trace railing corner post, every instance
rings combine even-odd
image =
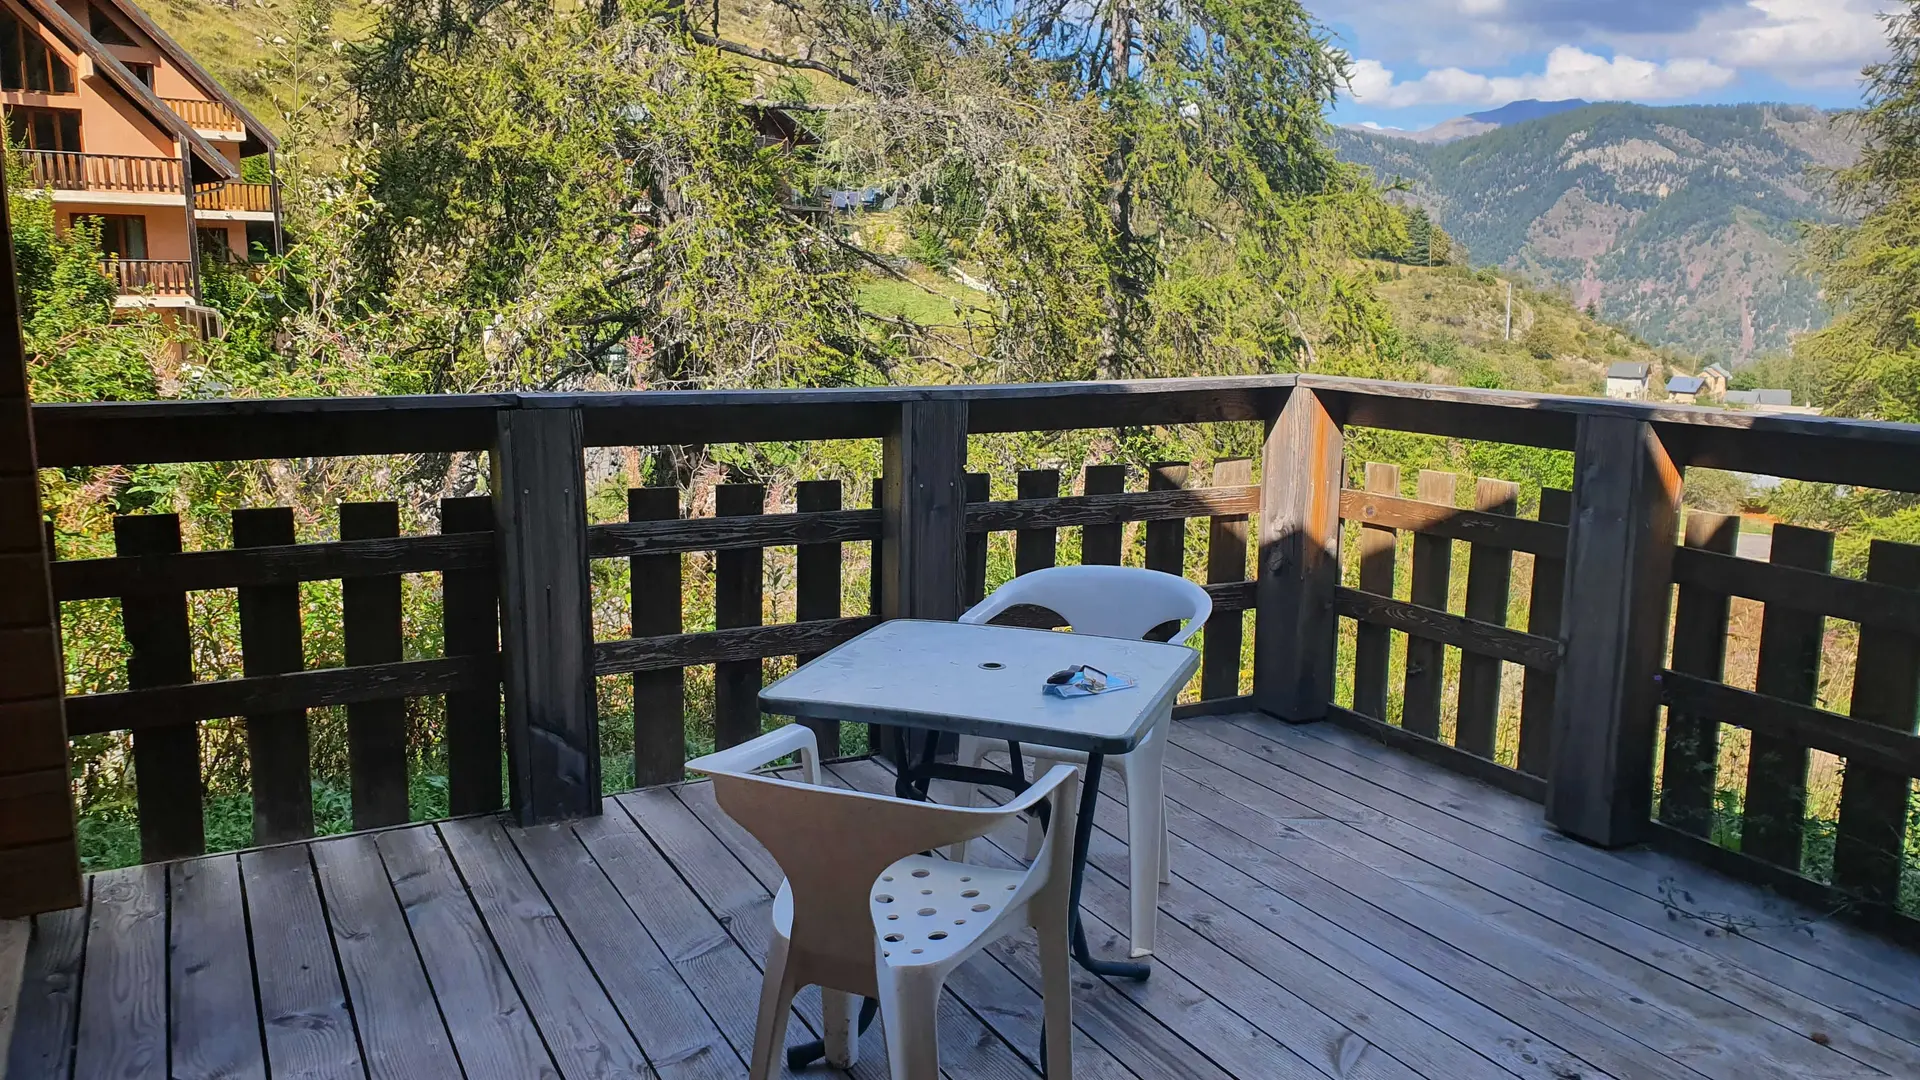
[[[581,413],[576,409],[508,408],[498,412],[491,481],[496,513],[502,631],[502,663],[510,805],[522,824],[598,815],[602,798],[596,689],[594,678]]]
[[[1339,576],[1339,499],[1343,466],[1343,431],[1322,398],[1312,389],[1295,387],[1268,431],[1263,451],[1255,625],[1254,702],[1259,710],[1293,723],[1325,719],[1332,696],[1337,619],[1333,607]]]
[[[1563,665],[1558,678],[1546,814],[1547,822],[1577,839],[1611,848],[1643,839],[1650,819],[1659,686],[1668,629],[1682,472],[1651,423],[1629,417],[1587,415],[1580,417],[1575,444],[1575,473],[1562,610]]]

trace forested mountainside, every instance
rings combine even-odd
[[[1603,317],[1628,327],[1645,340],[1716,359],[1741,360],[1785,347],[1794,335],[1824,325],[1827,317],[1816,282],[1800,271],[1799,224],[1835,220],[1821,192],[1820,170],[1848,165],[1857,157],[1858,138],[1829,114],[1808,107],[1780,105],[1652,107],[1603,103],[1555,114],[1442,145],[1426,145],[1365,131],[1341,128],[1334,137],[1342,158],[1369,167],[1381,181],[1405,180],[1405,198],[1424,206],[1471,254],[1472,262],[1517,270],[1536,280],[1568,287],[1581,307],[1597,304]]]

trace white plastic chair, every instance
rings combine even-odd
[[[1163,623],[1185,620],[1169,643],[1183,644],[1204,625],[1211,612],[1211,599],[1203,588],[1181,577],[1156,571],[1116,566],[1069,566],[1044,569],[1015,577],[958,619],[964,623],[986,623],[1015,605],[1036,605],[1062,616],[1075,633],[1139,640]],[[1171,879],[1161,771],[1172,717],[1170,707],[1132,752],[1106,758],[1106,765],[1120,768],[1127,784],[1130,869],[1130,951],[1134,958],[1149,956],[1154,949],[1159,885]],[[958,741],[956,759],[959,765],[978,767],[991,752],[1005,745],[997,741],[962,735]],[[1034,758],[1036,771],[1044,761],[1085,765],[1088,756],[1078,751],[1022,744],[1022,752]],[[973,806],[978,789],[966,784],[953,801],[956,805]],[[964,841],[950,849],[951,858],[964,861],[967,846]]]
[[[846,1069],[857,1058],[854,997],[879,1000],[893,1080],[938,1080],[937,1005],[947,974],[986,946],[1029,925],[1037,931],[1044,991],[1045,1049],[1051,1079],[1070,1080],[1072,1027],[1068,913],[1079,780],[1076,769],[1057,766],[1004,806],[985,809],[956,808],[821,786],[817,745],[809,728],[791,724],[749,742],[689,762],[687,768],[711,775],[721,808],[766,847],[786,876],[775,901],[750,1078],[764,1080],[776,1074],[794,994],[807,984],[822,986],[828,1062]],[[1044,801],[1050,806],[1050,825],[1029,870],[974,866],[919,854],[989,833],[1019,813],[1031,811]],[[753,772],[795,752],[800,755],[805,783]]]

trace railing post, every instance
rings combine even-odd
[[[964,400],[917,400],[904,402],[883,443],[883,472],[880,501],[883,520],[880,577],[883,618],[953,620],[962,612],[965,583],[965,481],[967,406]]]
[[[1342,481],[1343,440],[1339,425],[1314,390],[1296,386],[1267,433],[1262,462],[1254,681],[1255,707],[1295,724],[1325,718],[1332,695],[1336,624],[1332,601],[1339,578],[1339,493]]]
[[[581,414],[577,409],[510,408],[499,411],[491,466],[501,584],[502,660],[510,802],[517,820],[525,824],[596,815],[600,812],[601,770],[590,604]]]
[[[1611,847],[1635,842],[1644,835],[1650,815],[1660,673],[1667,639],[1673,559],[1679,520],[1681,472],[1651,424],[1631,417],[1581,416],[1576,434],[1575,471],[1561,631],[1566,656],[1558,680],[1546,819],[1563,832],[1588,842]]]

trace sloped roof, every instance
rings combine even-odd
[[[185,141],[196,160],[206,165],[221,179],[236,179],[239,174],[237,168],[221,153],[196,132],[113,56],[69,13],[51,0],[21,0],[49,29],[92,61],[97,71],[162,128]]]
[[[1694,376],[1683,376],[1677,375],[1670,378],[1666,385],[1666,392],[1680,394],[1696,394],[1703,388],[1705,380]]]
[[[1644,363],[1626,362],[1614,362],[1607,370],[1606,377],[1610,379],[1645,380],[1648,376],[1648,365]]]
[[[205,93],[235,113],[241,120],[248,134],[248,143],[258,143],[258,148],[252,152],[274,151],[278,149],[277,138],[174,40],[130,0],[97,0],[111,6],[130,20],[179,68]],[[243,145],[243,153],[249,152]]]
[[[1709,365],[1703,369],[1702,374],[1710,373],[1717,373],[1723,378],[1730,377],[1730,372],[1722,365],[1716,362]]]

